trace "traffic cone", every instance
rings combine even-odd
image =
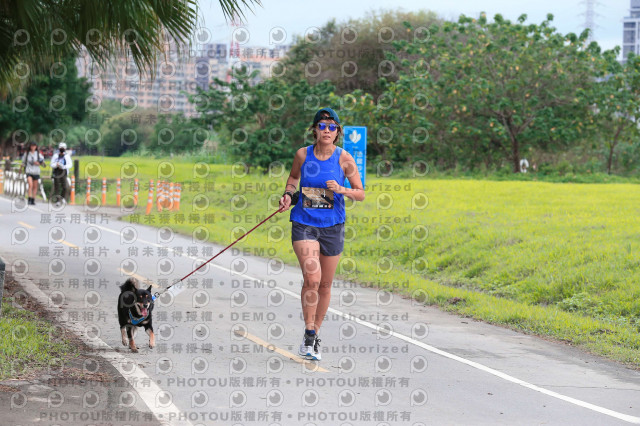
[[[153,180],[150,180],[149,187],[148,200],[146,208],[146,215],[149,215],[153,206],[154,182]]]
[[[70,205],[75,205],[75,175],[71,175],[71,181],[70,200]]]
[[[134,184],[134,204],[137,208],[138,204],[138,198],[139,184],[139,180],[136,178],[135,177]]]
[[[156,196],[156,207],[158,212],[162,212],[162,208],[163,188],[162,181],[158,181],[157,183]]]
[[[118,208],[121,204],[121,182],[120,178],[117,178],[116,200],[116,201]]]
[[[86,204],[89,204],[91,193],[91,178],[89,177],[87,178],[86,197]]]
[[[107,180],[105,176],[102,181],[102,204],[103,206],[106,205],[106,200],[107,184]]]
[[[179,184],[176,184],[176,200],[174,204],[174,210],[179,212],[180,208],[181,188],[181,184],[177,183]]]
[[[172,181],[169,185],[169,194],[168,207],[170,211],[174,211],[175,201],[175,186],[173,182]]]

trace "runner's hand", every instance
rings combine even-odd
[[[341,193],[341,189],[342,187],[334,180],[329,180],[327,181],[326,182],[327,188],[334,192],[335,193]]]
[[[281,212],[288,210],[291,206],[291,197],[285,194],[281,198],[279,204],[280,207],[278,211]]]

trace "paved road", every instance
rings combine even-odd
[[[136,355],[121,345],[115,307],[120,285],[130,273],[164,287],[219,251],[221,247],[199,243],[196,238],[175,234],[169,227],[159,229],[117,221],[114,210],[93,212],[69,205],[58,212],[43,204],[24,208],[9,198],[0,197],[0,254],[27,292],[57,311],[64,325],[77,331],[130,382],[137,393],[124,395],[121,405],[151,410],[160,422],[173,424],[304,425],[536,424],[581,425],[640,424],[640,373],[563,345],[447,314],[393,294],[344,282],[335,282],[330,313],[321,332],[323,359],[320,363],[305,361],[294,355],[302,337],[299,291],[302,279],[299,269],[247,253],[229,251],[191,277],[179,296],[164,295],[157,301],[154,318],[158,347],[149,350],[147,336],[139,332],[136,341],[141,349]]]

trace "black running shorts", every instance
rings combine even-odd
[[[333,256],[341,254],[344,248],[344,223],[338,224],[328,227],[316,227],[302,224],[292,220],[292,242],[302,240],[311,240],[318,241],[320,245],[320,253],[325,256]]]

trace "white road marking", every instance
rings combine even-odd
[[[160,423],[165,424],[178,424],[186,426],[193,426],[190,421],[177,419],[184,419],[179,409],[171,401],[163,407],[158,407],[156,403],[157,398],[163,390],[143,371],[139,368],[137,362],[128,358],[117,352],[100,338],[91,338],[86,335],[86,331],[77,322],[65,320],[61,315],[65,311],[50,305],[48,296],[30,281],[16,277],[25,290],[48,310],[56,314],[56,319],[68,329],[72,331],[91,347],[98,350],[99,355],[109,362],[130,384]],[[99,226],[101,229],[118,234],[118,232]],[[145,387],[136,386],[140,384],[149,382],[149,386]],[[129,365],[135,366],[133,371],[124,368]],[[0,196],[0,200],[11,202]],[[40,209],[33,209],[43,213]]]
[[[634,424],[640,424],[640,418],[615,411],[552,391],[538,386],[481,364],[442,350],[414,339],[405,335],[378,326],[372,323],[360,319],[352,315],[330,307],[328,311],[340,315],[344,318],[377,331],[381,331],[438,355],[464,364],[502,379],[535,391],[596,412]],[[236,274],[261,283],[265,281],[245,274],[239,274],[226,267],[215,264],[211,264],[212,266],[230,273]],[[275,288],[279,288],[284,293],[296,299],[300,300],[300,295],[285,288],[276,285]],[[202,259],[192,256],[188,256],[183,253],[181,257],[187,257],[194,260],[205,261],[208,259]],[[137,240],[145,243],[160,247],[162,245],[142,240]],[[119,235],[121,233],[99,226],[102,229]]]
[[[138,394],[142,400],[161,424],[177,424],[187,426],[194,426],[187,420],[182,420],[181,412],[171,401],[163,406],[157,406],[156,401],[161,393],[165,396],[165,391],[158,386],[147,374],[138,367],[138,361],[127,357],[119,353],[98,337],[91,338],[87,334],[87,330],[77,322],[67,320],[62,317],[64,310],[50,305],[48,296],[29,280],[16,277],[26,291],[47,309],[56,315],[57,320],[83,340],[88,345],[97,350],[99,355],[110,363],[127,381]],[[140,383],[148,383],[148,386],[140,386]],[[133,366],[132,371],[127,366]]]

